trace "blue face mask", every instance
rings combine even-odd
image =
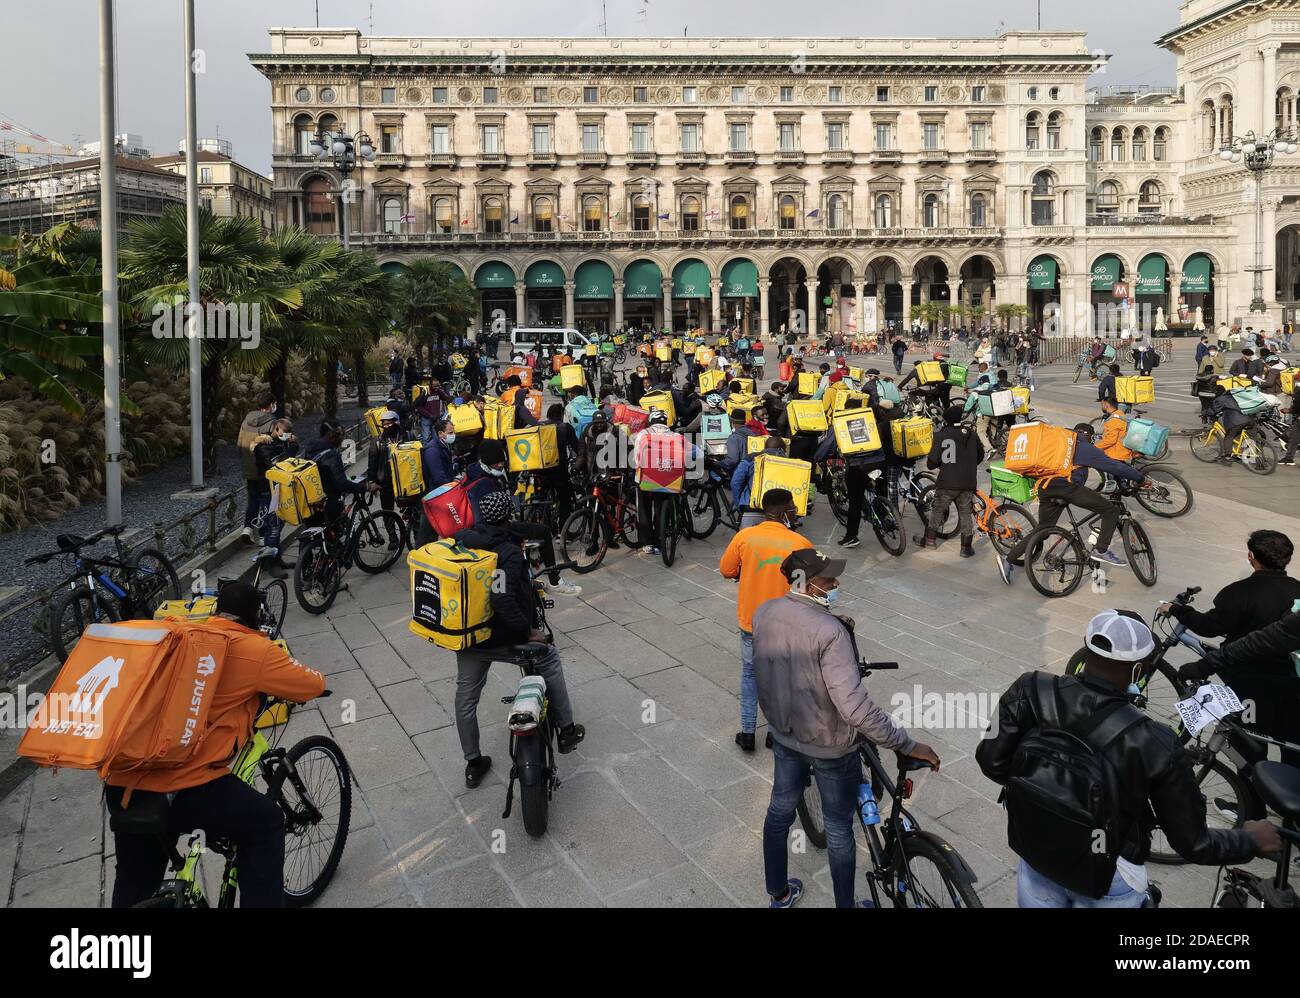
[[[840,594],[840,590],[837,588],[825,593],[824,598],[828,606],[833,606],[838,601]]]

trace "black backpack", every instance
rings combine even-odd
[[[1153,350],[1150,360],[1150,368],[1153,370],[1159,367],[1161,361],[1160,354]]]
[[[1011,849],[1035,870],[1066,888],[1095,899],[1105,896],[1113,882],[1120,847],[1118,778],[1114,767],[1104,753],[1107,746],[1146,717],[1131,704],[1121,699],[1064,728],[1059,724],[1059,677],[1037,672],[1035,688],[1041,726],[1029,732],[1016,747],[1003,797],[1008,814],[1008,843]]]

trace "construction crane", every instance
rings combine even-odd
[[[0,133],[13,133],[9,135],[0,135],[0,139],[4,140],[5,152],[11,155],[32,155],[58,157],[76,157],[77,153],[72,146],[52,140],[30,129],[7,117],[4,112],[0,111]],[[32,141],[22,141],[28,138]]]

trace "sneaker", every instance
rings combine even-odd
[[[838,542],[838,545],[847,548],[855,548],[861,545],[861,540],[856,536],[846,536]]]
[[[997,554],[997,562],[1000,576],[1006,585],[1011,585],[1015,567],[1005,555]]]
[[[239,538],[245,543],[255,543],[257,539],[256,532],[252,526],[246,526],[242,531]]]
[[[658,548],[652,545],[646,545],[636,549],[635,554],[645,556],[657,555],[660,553]]]
[[[1127,567],[1128,564],[1126,560],[1112,552],[1108,551],[1094,551],[1091,555],[1091,560],[1117,567]]]
[[[744,752],[751,753],[755,751],[755,734],[752,732],[738,732],[735,737],[735,742]]]
[[[465,776],[466,787],[473,789],[479,786],[483,778],[491,768],[491,756],[481,756],[466,763]]]
[[[766,735],[764,744],[766,749],[772,750],[774,746],[774,740],[772,735],[769,731]]]
[[[580,595],[582,591],[582,587],[563,579],[556,582],[543,581],[542,585],[545,590],[551,593],[569,596],[575,596]]]
[[[585,738],[585,727],[575,723],[560,729],[557,739],[558,743],[558,749],[561,754],[567,754],[573,751]]]
[[[1215,810],[1225,818],[1235,823],[1239,820],[1238,802],[1222,797],[1215,797],[1212,802]]]
[[[1297,461],[1293,460],[1287,459],[1283,459],[1278,461],[1278,466],[1295,466]]]
[[[787,885],[787,889],[783,898],[770,898],[769,908],[792,908],[797,904],[804,892],[802,881],[796,878],[790,878]]]

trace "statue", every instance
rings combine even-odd
[[[1165,312],[1163,306],[1158,306],[1156,313],[1154,329],[1158,332],[1162,332],[1167,331],[1167,325],[1165,317]]]
[[[1205,331],[1204,315],[1202,306],[1197,306],[1195,310],[1193,326],[1194,330],[1199,333]]]

